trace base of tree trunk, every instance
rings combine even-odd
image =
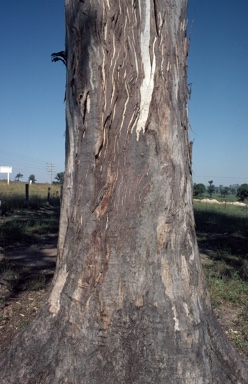
[[[88,324],[92,329],[91,334],[84,328],[70,322],[69,318],[53,318],[49,311],[44,309],[26,331],[17,337],[10,349],[1,356],[0,371],[0,383],[5,384],[34,384],[61,384],[65,383],[82,384],[114,384],[118,383],[129,384],[155,384],[246,384],[248,380],[248,368],[246,364],[229,344],[223,331],[215,318],[211,313],[197,326],[195,331],[201,334],[198,345],[194,345],[194,335],[185,335],[188,339],[188,348],[182,348],[185,336],[179,332],[174,335],[167,333],[168,320],[161,310],[144,302],[142,306],[127,305],[124,309],[115,313],[112,323],[108,330],[97,328],[97,324],[94,319],[90,319],[94,325]]]

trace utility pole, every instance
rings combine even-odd
[[[53,163],[46,163],[46,170],[50,175],[51,179],[51,183],[52,185],[53,175],[55,172],[56,165]]]

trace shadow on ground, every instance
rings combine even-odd
[[[200,251],[208,255],[213,261],[225,263],[226,268],[223,268],[223,274],[229,276],[236,274],[243,280],[247,280],[248,276],[248,216],[245,215],[242,217],[228,213],[215,211],[210,208],[205,210],[195,209],[196,230]]]
[[[26,290],[37,290],[46,286],[51,280],[53,276],[56,264],[58,230],[59,222],[59,209],[49,206],[35,211],[23,210],[12,215],[0,218],[0,284],[8,288],[10,297],[17,297],[19,292]]]

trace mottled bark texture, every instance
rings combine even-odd
[[[187,97],[187,75],[186,0],[66,0],[66,49],[67,69],[66,114],[67,118],[66,171],[58,251],[58,262],[52,290],[48,301],[28,330],[19,337],[6,355],[2,357],[0,382],[4,384],[16,383],[135,384],[189,384],[248,383],[248,378],[245,363],[239,360],[212,314],[200,263],[196,240],[192,205],[190,144],[188,138]]]

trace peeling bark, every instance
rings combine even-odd
[[[28,330],[21,335],[1,360],[0,383],[85,383],[112,383],[235,384],[248,382],[247,366],[237,355],[213,316],[201,267],[194,226],[191,183],[191,158],[188,134],[187,100],[188,96],[186,59],[188,48],[186,33],[187,0],[65,0],[67,65],[66,116],[67,121],[66,168],[58,250],[58,261],[52,290],[48,301]]]

